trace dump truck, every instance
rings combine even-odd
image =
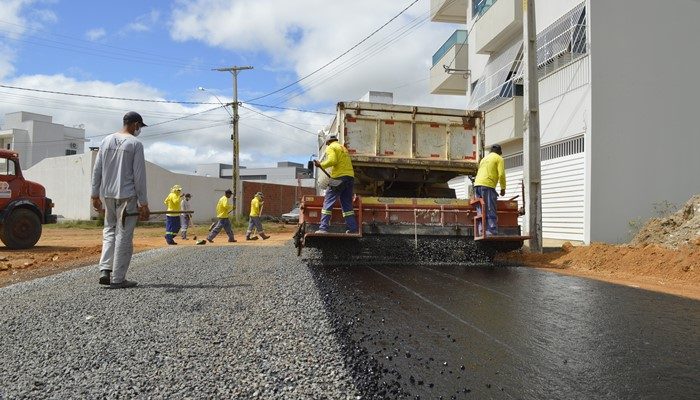
[[[24,179],[20,165],[18,152],[0,149],[0,239],[9,249],[24,249],[33,247],[41,237],[43,224],[57,223],[57,216],[52,214],[53,204],[52,200],[46,197],[45,189],[41,184]]]
[[[481,225],[482,217],[475,212],[478,199],[458,199],[448,182],[458,176],[475,176],[484,150],[484,112],[476,111],[352,101],[338,103],[335,117],[328,129],[347,149],[352,161],[355,177],[354,211],[360,228],[357,234],[345,234],[344,220],[339,204],[334,207],[329,234],[317,234],[323,202],[323,178],[317,173],[318,195],[301,197],[299,225],[293,239],[299,256],[305,247],[316,249],[313,256],[324,264],[355,262],[387,264],[408,262],[456,264],[490,262],[496,252],[520,249],[525,239],[518,224],[520,209],[515,198],[498,201],[499,235],[488,238],[473,228]],[[319,136],[319,151],[323,152],[323,137]]]

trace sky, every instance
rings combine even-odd
[[[139,112],[150,127],[143,129],[139,138],[144,144],[146,159],[175,172],[194,173],[197,163],[232,163],[231,128],[229,112],[220,105],[232,102],[233,84],[232,74],[211,69],[232,66],[253,66],[238,75],[240,165],[248,167],[270,167],[281,161],[307,162],[317,150],[317,133],[331,123],[337,102],[358,100],[370,90],[394,92],[394,103],[464,109],[467,98],[460,96],[430,95],[429,80],[432,55],[460,25],[430,22],[430,0],[357,0],[349,2],[321,0],[178,0],[170,1],[0,0],[0,85],[82,95],[73,96],[0,87],[0,128],[6,112],[29,111],[52,116],[55,123],[84,127],[89,146],[98,146],[101,138],[120,129],[123,113],[132,110]],[[125,100],[85,96],[116,97]],[[144,102],[132,99],[156,100]]]

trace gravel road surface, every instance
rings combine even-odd
[[[93,266],[0,289],[0,398],[240,398],[283,399],[306,398],[355,399],[357,391],[348,373],[312,278],[290,247],[224,247],[203,246],[159,249],[135,255],[128,277],[140,283],[135,289],[108,290],[97,284],[97,267]]]

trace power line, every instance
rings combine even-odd
[[[305,132],[309,133],[315,136],[317,135],[317,133],[295,126],[286,122],[270,116],[258,111],[248,107],[241,105],[241,107],[270,119],[288,126],[299,130]]]
[[[312,113],[328,115],[335,115],[335,113],[319,111],[294,108],[286,107],[282,107],[273,105],[269,105],[247,102],[243,102],[246,104],[259,107],[285,110],[289,110],[307,113]]]
[[[150,99],[128,98],[108,96],[95,95],[74,93],[28,88],[0,84],[0,87],[12,89],[36,92],[80,97],[93,98],[116,100],[138,102],[162,103],[175,104],[202,105],[214,105],[219,103],[207,102],[181,101],[177,100],[160,100]]]
[[[308,74],[294,82],[272,92],[256,97],[247,101],[250,102],[263,98],[267,97],[271,95],[282,91],[300,82],[322,70],[348,53],[359,46],[377,33],[401,15],[420,0],[415,0],[388,21],[350,48],[335,58]]]

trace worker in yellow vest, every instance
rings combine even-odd
[[[504,161],[502,157],[502,150],[500,145],[496,144],[491,146],[491,152],[480,161],[478,171],[474,183],[474,193],[476,198],[481,198],[484,200],[485,210],[481,210],[480,204],[476,204],[476,210],[478,215],[482,215],[482,221],[485,221],[486,236],[493,236],[498,235],[497,214],[497,197],[496,186],[500,184],[500,195],[505,196],[506,181]],[[482,236],[481,226],[477,226],[475,235]]]
[[[167,207],[167,211],[172,211],[172,213],[166,213],[166,228],[165,237],[167,245],[178,245],[173,239],[177,235],[181,227],[180,220],[180,216],[179,211],[181,211],[181,197],[182,187],[176,184],[171,189],[171,193],[165,198],[164,203]]]
[[[257,192],[251,201],[251,204],[249,218],[250,220],[248,229],[246,233],[246,240],[256,240],[258,237],[251,237],[254,228],[256,229],[258,234],[265,240],[269,238],[264,232],[264,229],[262,225],[260,216],[262,211],[264,200],[263,201],[264,196],[262,192]]]

